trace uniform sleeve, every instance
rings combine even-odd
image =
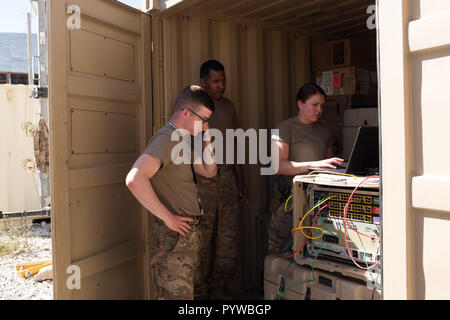
[[[292,138],[292,134],[290,129],[286,122],[282,122],[275,128],[279,130],[279,134],[277,135],[272,135],[272,139],[274,140],[283,142],[289,145],[291,144]]]
[[[167,166],[171,161],[171,154],[172,144],[169,137],[165,135],[157,134],[153,136],[145,150],[144,153],[155,157],[161,160],[161,167]]]

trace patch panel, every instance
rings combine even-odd
[[[312,256],[316,254],[321,246],[323,237],[324,245],[320,255],[333,258],[350,263],[352,258],[356,261],[362,264],[374,264],[379,258],[380,254],[379,250],[380,240],[380,222],[379,195],[378,190],[359,190],[352,196],[351,203],[348,205],[346,217],[348,223],[356,230],[361,233],[371,236],[372,238],[362,236],[348,227],[344,227],[344,209],[353,190],[350,188],[335,188],[316,185],[310,185],[307,192],[308,198],[308,203],[310,208],[322,201],[328,198],[330,199],[309,214],[309,225],[312,225],[323,230],[323,236],[315,239],[309,239],[307,247],[306,254]],[[352,257],[350,257],[346,248],[345,239],[345,230],[347,230],[347,236],[349,247]],[[320,217],[314,218],[321,207]]]
[[[356,194],[352,196],[352,202],[348,205],[347,212],[347,220],[354,221],[358,221],[368,223],[374,223],[379,224],[380,221],[379,216],[379,197],[374,195],[362,195]],[[349,191],[340,193],[323,191],[316,191],[313,196],[315,204],[329,197],[331,197],[327,202],[328,207],[321,211],[321,216],[339,219],[344,219],[344,209],[347,203],[350,193]],[[321,208],[319,207],[310,215],[313,216]]]
[[[372,214],[373,211],[372,206],[367,205],[355,204],[350,204],[348,207],[348,211],[355,212],[365,213],[368,214]],[[329,202],[328,204],[330,209],[340,210],[343,211],[346,204],[347,203],[342,202],[330,201]]]

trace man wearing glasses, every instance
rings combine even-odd
[[[201,162],[191,161],[179,163],[176,158],[177,153],[171,152],[173,148],[179,145],[180,141],[172,141],[172,136],[182,138],[182,143],[189,140],[190,135],[194,136],[208,129],[208,119],[215,109],[213,101],[201,87],[192,85],[185,88],[177,97],[174,113],[166,125],[159,130],[151,139],[143,154],[139,157],[128,174],[126,180],[126,185],[140,203],[156,217],[150,232],[150,264],[156,288],[156,299],[173,299],[190,300],[194,299],[194,274],[198,264],[201,232],[199,228],[199,222],[202,215],[202,206],[199,200],[194,172],[199,176],[212,177],[218,173],[215,161],[207,162],[202,158]],[[211,147],[210,141],[204,141],[204,147]],[[209,150],[211,159],[215,159],[213,150]]]
[[[234,164],[218,164],[218,175],[212,178],[198,177],[199,195],[203,205],[204,213],[201,223],[203,237],[199,273],[196,286],[198,298],[221,299],[232,299],[228,289],[236,271],[237,249],[237,232],[239,225],[238,193],[241,197],[247,197],[247,192],[241,168],[234,160]],[[228,99],[224,97],[226,86],[226,77],[224,67],[221,63],[215,60],[209,60],[202,65],[200,71],[200,80],[202,85],[214,102],[216,110],[209,120],[209,127],[217,129],[222,133],[224,146],[223,151],[223,160],[226,161],[227,150],[235,149],[235,145],[231,146],[226,146],[226,129],[238,129],[238,123],[234,104]],[[236,160],[236,149],[234,153]]]

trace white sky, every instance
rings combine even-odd
[[[0,33],[8,32],[27,33],[27,13],[31,12],[32,33],[37,33],[37,18],[31,8],[30,1],[28,0],[0,0]],[[142,0],[119,0],[122,2],[130,6],[135,8],[140,9],[141,7]]]

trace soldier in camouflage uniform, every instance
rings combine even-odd
[[[194,216],[191,224],[192,228],[189,234],[185,237],[179,237],[178,233],[167,228],[161,220],[157,219],[153,225],[150,234],[150,264],[151,272],[156,284],[157,290],[157,298],[172,300],[176,299],[183,300],[194,300],[193,281],[198,262],[198,253],[200,249],[200,238],[201,232],[199,228],[199,218]]]
[[[220,299],[230,299],[229,286],[236,271],[237,249],[237,232],[239,228],[239,220],[238,193],[246,197],[247,191],[240,166],[236,164],[220,164],[217,177],[209,178],[198,177],[199,193],[204,209],[204,216],[201,220],[202,239],[202,248],[200,252],[200,260],[201,264],[198,269],[196,291],[199,298]],[[236,129],[238,125],[234,104],[223,96],[226,85],[224,66],[216,60],[209,60],[202,65],[200,72],[201,83],[215,103],[215,112],[209,120],[209,127],[220,130],[224,141],[223,163],[226,159],[227,149],[235,148],[234,145],[226,147],[226,129]]]
[[[197,277],[197,286],[196,293],[199,298],[205,298],[224,299],[229,297],[227,292],[221,292],[217,293],[218,290],[228,290],[223,288],[231,281],[235,272],[237,255],[237,231],[239,224],[239,216],[238,199],[235,174],[232,168],[220,166],[218,176],[210,179],[199,177],[199,194],[203,204],[204,215],[201,220],[201,231],[202,235],[201,239],[202,247],[200,251],[200,273]]]
[[[189,140],[191,136],[198,135],[203,129],[208,133],[208,119],[214,110],[214,103],[203,88],[196,86],[188,86],[177,97],[174,113],[168,123],[155,133],[144,152],[137,160],[128,174],[126,180],[126,184],[138,201],[157,218],[151,227],[149,242],[151,275],[156,285],[156,299],[173,299],[190,300],[194,299],[195,271],[198,265],[201,232],[199,224],[202,214],[201,204],[198,197],[194,172],[201,176],[212,177],[217,174],[216,162],[208,163],[202,159],[199,163],[193,161]],[[174,152],[176,160],[172,155],[172,150],[181,146],[189,155],[186,162],[178,162],[180,153]],[[203,147],[211,147],[210,143],[206,141]],[[193,155],[197,159],[202,155]],[[179,138],[173,142],[172,137]],[[212,157],[214,152],[210,150]]]

